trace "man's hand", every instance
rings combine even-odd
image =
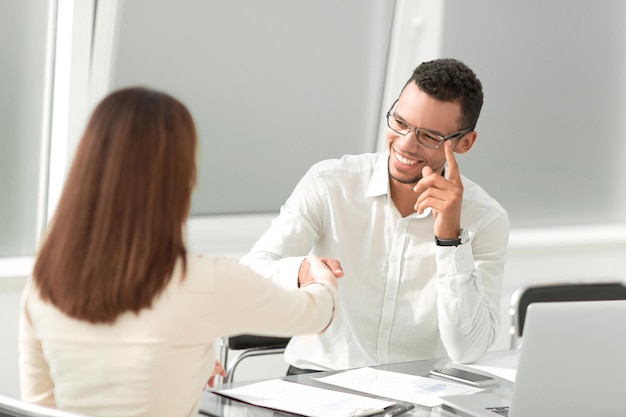
[[[430,207],[433,211],[435,220],[434,227],[434,235],[441,239],[451,239],[457,237],[460,229],[460,218],[463,193],[463,186],[457,162],[455,158],[451,141],[445,141],[444,148],[447,164],[448,179],[437,173],[434,173],[430,167],[425,167],[422,172],[423,177],[416,185],[413,190],[420,194],[414,207],[418,214],[422,214],[426,208]]]
[[[308,259],[304,259],[300,267],[298,275],[298,286],[301,286],[307,283],[315,280],[311,272],[311,265]],[[343,277],[344,273],[339,261],[335,259],[331,258],[326,258],[322,257],[318,259],[329,268],[337,279]]]

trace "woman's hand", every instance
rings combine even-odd
[[[214,368],[209,379],[208,378],[207,385],[211,388],[213,388],[215,383],[215,377],[218,375],[222,377],[226,377],[226,372],[223,366],[220,362],[216,360],[215,363]]]
[[[312,280],[320,282],[327,282],[331,284],[336,288],[338,287],[337,278],[343,276],[343,271],[338,261],[334,259],[321,258],[309,254],[303,263],[308,262],[309,266],[309,272]]]

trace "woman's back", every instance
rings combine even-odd
[[[60,199],[36,259],[32,278],[24,293],[20,322],[20,386],[23,400],[95,416],[195,416],[200,393],[215,368],[213,341],[223,335],[245,332],[291,335],[318,332],[330,323],[336,302],[335,277],[319,259],[314,262],[324,283],[293,291],[281,289],[235,261],[188,256],[184,238],[184,226],[189,214],[191,195],[196,179],[196,131],[192,116],[183,104],[165,93],[133,86],[111,93],[96,107],[79,144]]]
[[[201,391],[205,385],[214,363],[214,341],[222,335],[243,332],[272,333],[286,335],[319,331],[330,321],[334,296],[327,296],[331,286],[319,285],[307,287],[305,291],[290,291],[279,288],[233,260],[188,256],[186,278],[181,280],[181,261],[176,266],[174,276],[160,297],[155,300],[152,308],[143,310],[138,314],[124,313],[112,324],[94,324],[70,318],[49,303],[41,300],[35,287],[31,284],[24,294],[21,328],[20,355],[21,386],[23,399],[29,401],[95,416],[195,416]],[[44,358],[49,365],[49,377],[45,373]]]

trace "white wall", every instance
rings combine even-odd
[[[511,294],[519,284],[526,283],[553,280],[618,278],[626,281],[626,224],[599,226],[579,226],[575,228],[547,228],[536,230],[513,230],[508,251],[502,292],[501,313],[501,330],[493,349],[500,349],[509,347],[510,337],[507,331],[510,324],[508,309]]]

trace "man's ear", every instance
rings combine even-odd
[[[458,154],[463,154],[469,151],[473,146],[478,136],[477,132],[474,130],[461,137],[458,141],[455,147],[454,146],[454,151]]]

